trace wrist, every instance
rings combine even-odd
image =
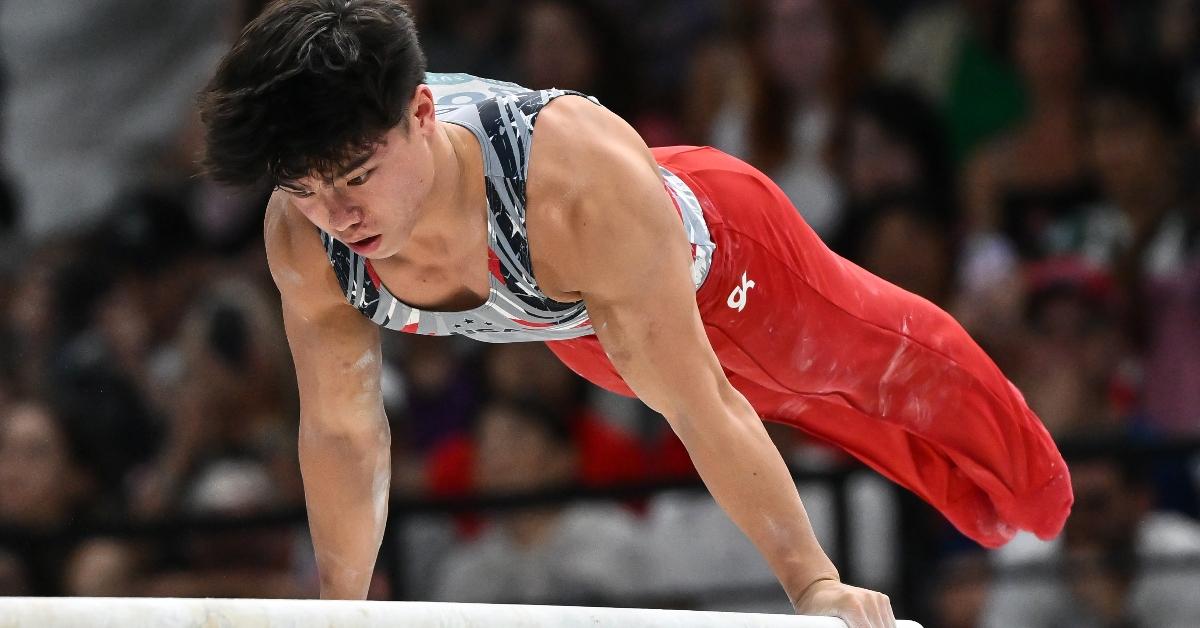
[[[319,563],[318,568],[320,579],[320,598],[328,600],[367,600],[371,582],[370,575],[364,578],[363,573],[357,570],[345,569],[340,569],[332,565],[326,565],[322,567]]]
[[[805,580],[801,581],[799,586],[788,590],[789,598],[794,607],[798,606],[803,599],[816,587],[824,583],[829,582],[840,583],[840,575],[834,568],[829,571],[823,572],[814,575]]]
[[[368,596],[369,584],[365,587],[356,587],[332,586],[323,584],[320,589],[320,599],[327,600],[365,600]]]

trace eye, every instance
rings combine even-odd
[[[369,179],[374,170],[368,170],[362,174],[346,181],[348,186],[360,186],[366,183]]]
[[[314,195],[314,192],[308,190],[282,185],[277,185],[276,188],[299,198],[308,198]]]

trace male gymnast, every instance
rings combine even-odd
[[[217,180],[246,185],[269,178],[276,186],[265,215],[266,254],[279,291],[301,394],[300,459],[323,598],[365,597],[387,517],[390,435],[380,395],[380,327],[424,335],[460,334],[488,342],[543,341],[573,370],[603,388],[637,397],[668,419],[716,500],[763,554],[799,613],[838,616],[855,628],[894,626],[887,596],[844,584],[817,542],[793,482],[760,420],[780,421],[837,445],[932,504],[966,535],[987,546],[1000,546],[1023,528],[1047,539],[1059,532],[1073,500],[1066,468],[1051,439],[1016,389],[949,314],[835,255],[823,244],[776,185],[749,165],[708,147],[649,148],[630,126],[593,100],[573,92],[534,89],[460,74],[429,74],[408,10],[394,0],[282,0],[271,5],[241,35],[202,95],[207,171]]]

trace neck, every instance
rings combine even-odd
[[[432,248],[439,254],[447,252],[457,243],[471,242],[470,236],[479,228],[478,211],[475,201],[478,197],[477,188],[482,181],[482,174],[478,172],[481,156],[452,125],[440,123],[431,148],[435,166],[433,189],[422,212],[423,217],[414,228],[411,241],[415,249],[427,252]]]
[[[449,206],[454,214],[461,215],[465,213],[461,209],[471,206],[472,193],[476,187],[473,183],[481,179],[481,175],[477,176],[475,165],[481,158],[478,149],[468,143],[459,128],[446,123],[439,123],[439,135],[441,139],[438,143],[445,154],[439,156],[445,168],[445,177],[450,199]]]
[[[467,173],[470,168],[466,147],[447,124],[440,123],[433,147],[435,163],[434,178],[435,176],[434,190],[431,200],[433,205],[428,214],[437,218],[439,224],[446,224],[447,219],[456,222],[463,218],[462,208],[467,205],[468,185]]]
[[[1077,112],[1077,91],[1072,85],[1048,85],[1034,88],[1032,96],[1032,113],[1039,117],[1074,117]]]

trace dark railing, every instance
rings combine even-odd
[[[580,502],[636,501],[668,491],[707,491],[697,478],[613,486],[603,488],[573,487],[542,493],[448,498],[393,497],[380,556],[380,568],[387,574],[394,599],[409,599],[411,589],[403,569],[405,548],[401,526],[412,517],[422,515],[447,515],[471,512],[490,512]],[[233,518],[220,516],[181,516],[152,521],[121,520],[96,522],[57,531],[0,527],[0,546],[26,546],[30,544],[55,544],[97,537],[146,540],[172,540],[188,535],[257,530],[306,524],[305,507],[298,505],[258,514]],[[872,473],[859,465],[824,471],[791,471],[796,482],[817,483],[830,487],[833,497],[833,519],[836,539],[831,553],[846,582],[858,583],[860,574],[854,573],[853,543],[849,529],[848,481],[856,475]],[[926,553],[914,549],[925,530],[913,511],[916,498],[904,493],[899,511],[898,585],[892,599],[906,613],[918,607],[919,579],[927,573]],[[1137,459],[1154,462],[1200,455],[1200,438],[1150,443],[1130,443],[1117,447],[1079,442],[1062,443],[1061,450],[1069,461],[1100,458],[1115,459]],[[783,595],[777,587],[765,588],[735,588],[701,592],[687,591],[692,599],[734,601],[740,598],[762,599],[773,594]],[[1042,565],[1020,565],[992,575],[999,577],[1049,577],[1060,573],[1053,567]],[[621,605],[671,606],[675,596],[654,596],[644,599],[615,601]],[[1200,569],[1200,561],[1184,559],[1153,566],[1165,569]]]

